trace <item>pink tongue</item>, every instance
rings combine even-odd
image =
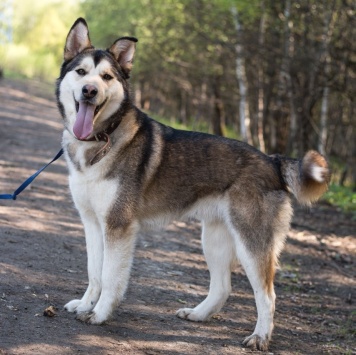
[[[73,131],[76,137],[81,140],[85,139],[92,133],[93,129],[93,122],[94,116],[95,106],[87,103],[85,102],[79,101],[79,109],[77,115],[76,120],[73,127]]]

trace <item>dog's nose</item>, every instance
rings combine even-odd
[[[89,99],[93,98],[97,95],[98,91],[96,87],[93,85],[88,85],[90,84],[86,85],[82,88],[82,93],[84,97]]]

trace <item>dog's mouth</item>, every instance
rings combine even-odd
[[[94,114],[94,118],[97,114],[105,104],[107,100],[107,98],[103,103],[95,107]],[[78,114],[79,108],[79,102],[75,100],[76,110]],[[89,102],[86,104],[90,104]]]
[[[77,139],[84,140],[88,139],[93,132],[94,121],[96,117],[107,101],[107,98],[102,104],[96,106],[87,101],[79,101],[75,100],[75,105],[77,113],[75,122],[73,128],[73,132]]]

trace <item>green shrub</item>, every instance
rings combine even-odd
[[[58,63],[55,57],[52,53],[33,53],[27,46],[23,45],[9,44],[1,47],[0,51],[2,59],[1,67],[2,65],[6,76],[11,77],[17,77],[36,78],[43,81],[52,82],[58,74]]]
[[[334,184],[331,184],[329,189],[324,195],[322,199],[333,205],[340,207],[343,211],[347,212],[351,212],[356,219],[356,192],[353,192],[350,187],[345,187]]]
[[[191,119],[189,123],[187,124],[180,123],[177,121],[173,119],[168,119],[161,117],[158,115],[154,113],[150,113],[151,116],[158,121],[164,124],[172,127],[176,129],[192,131],[204,132],[207,133],[213,133],[211,128],[207,122],[199,121],[198,121]],[[227,127],[224,127],[224,136],[228,138],[236,139],[240,139],[236,133],[235,129],[229,126],[225,126]]]

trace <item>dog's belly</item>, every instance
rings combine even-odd
[[[140,227],[141,230],[146,231],[161,229],[165,227],[173,220],[177,218],[174,214],[162,213],[161,214],[157,214],[150,216],[149,217],[140,219],[139,223]]]
[[[167,208],[166,210],[155,213],[150,213],[150,211],[145,211],[145,217],[140,219],[140,225],[142,229],[147,230],[162,228],[168,225],[172,220],[179,219],[197,219],[201,221],[225,221],[228,215],[229,207],[228,197],[221,195],[219,196],[211,196],[200,199],[191,205],[183,209],[173,210],[171,208]]]
[[[194,218],[200,220],[208,221],[221,220],[225,220],[228,215],[229,207],[229,201],[227,195],[216,195],[214,196],[210,196],[202,198],[198,200],[183,213],[183,218]]]

